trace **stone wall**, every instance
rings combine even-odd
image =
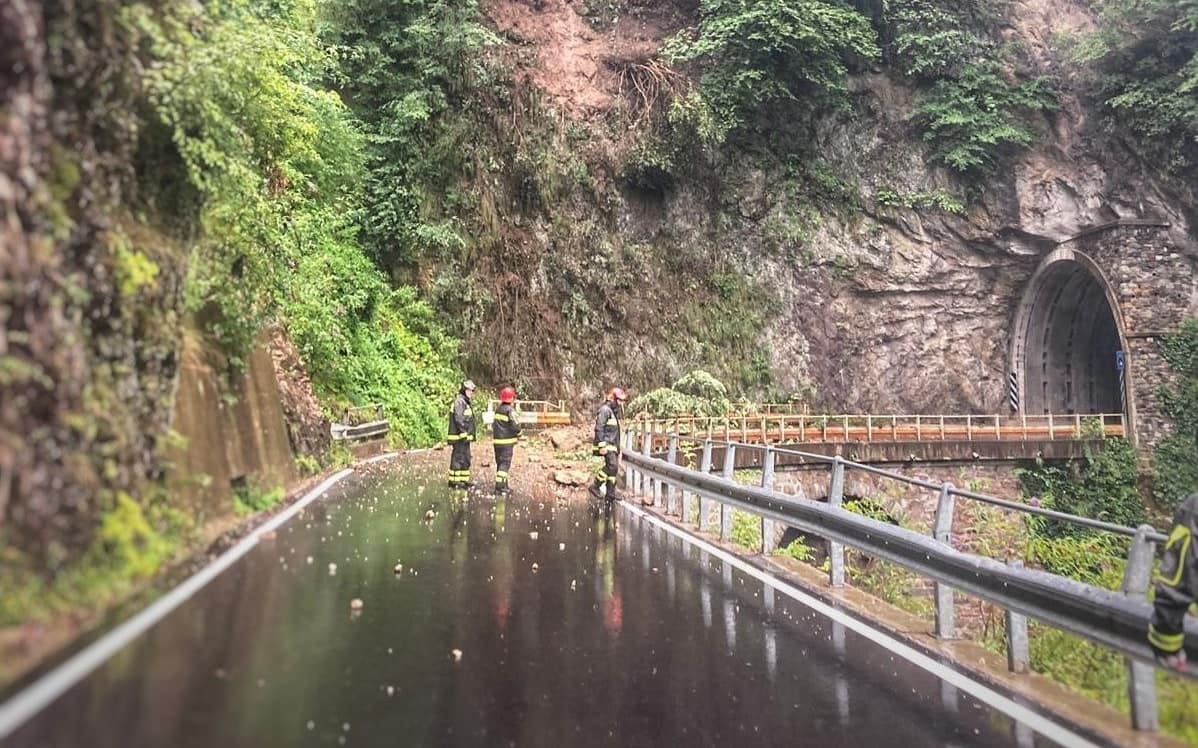
[[[290,485],[298,477],[274,368],[264,335],[248,357],[245,371],[229,385],[222,356],[191,332],[183,340],[173,428],[180,438],[170,454],[169,480],[173,492],[181,498],[180,503],[202,521],[232,513],[234,486],[255,484],[264,489]]]

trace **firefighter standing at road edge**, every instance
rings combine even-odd
[[[470,443],[475,440],[476,434],[475,421],[471,405],[471,399],[476,388],[473,381],[465,379],[459,392],[455,398],[449,414],[449,419],[447,440],[451,447],[451,453],[448,484],[450,488],[468,489],[471,484],[471,452]]]
[[[516,391],[512,386],[506,386],[499,393],[500,404],[495,411],[492,427],[496,469],[495,480],[495,492],[510,491],[510,471],[515,445],[522,433],[514,406]]]
[[[626,399],[626,392],[621,387],[613,387],[609,392],[607,398],[597,411],[595,426],[593,454],[603,458],[603,464],[598,466],[594,481],[588,491],[593,498],[598,499],[604,496],[603,490],[606,489],[606,500],[609,504],[620,498],[616,491],[616,484],[619,464],[620,432],[619,419],[622,415],[622,406]]]

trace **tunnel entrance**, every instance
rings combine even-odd
[[[1028,414],[1121,413],[1124,409],[1122,391],[1123,344],[1114,299],[1102,275],[1088,258],[1069,250],[1059,250],[1045,259],[1030,282],[1019,310],[1013,350],[1011,400],[1015,409]]]

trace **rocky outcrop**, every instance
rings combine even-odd
[[[168,429],[176,363],[177,325],[183,262],[172,242],[128,217],[134,188],[129,172],[137,139],[133,124],[137,82],[130,69],[130,51],[117,20],[118,4],[109,0],[33,3],[9,0],[0,5],[0,211],[0,525],[9,541],[51,570],[84,548],[105,502],[161,475],[156,442]]]
[[[520,360],[499,362],[496,375],[550,377],[548,387],[582,401],[595,395],[601,383],[619,381],[639,389],[656,386],[695,366],[709,367],[752,395],[801,391],[814,394],[815,405],[838,411],[909,412],[1004,412],[1013,321],[1022,296],[1041,259],[1059,244],[1093,227],[1123,220],[1169,223],[1170,243],[1192,278],[1198,253],[1189,222],[1195,201],[1185,186],[1166,183],[1102,125],[1091,103],[1084,100],[1053,35],[1060,28],[1083,32],[1093,26],[1092,10],[1075,0],[1017,0],[999,34],[1021,44],[1021,60],[1030,73],[1057,76],[1061,107],[1035,123],[1038,140],[1029,150],[1006,156],[996,173],[971,187],[932,163],[911,121],[919,95],[903,81],[877,70],[853,77],[854,114],[828,116],[809,132],[777,133],[803,141],[811,163],[838,179],[844,194],[821,203],[794,191],[793,167],[761,153],[721,152],[708,161],[693,157],[651,188],[625,179],[634,137],[594,125],[582,154],[592,179],[584,190],[565,193],[541,213],[515,208],[520,257],[526,264],[517,271],[518,304],[546,303],[553,314],[533,324],[524,360],[537,365],[525,371]],[[561,23],[523,40],[539,52],[526,66],[568,44]],[[966,208],[960,215],[930,205],[904,208],[894,195],[954,195]],[[751,292],[721,305],[718,276],[732,273],[753,281]],[[525,77],[569,113],[574,92],[548,85],[534,74]],[[638,98],[609,89],[609,120],[619,122]],[[540,6],[494,0],[483,7],[493,16],[514,4],[525,25]],[[466,349],[486,361],[489,330],[476,342],[474,330],[465,330]],[[1146,280],[1158,274],[1151,263],[1131,271]],[[680,3],[660,5],[658,14],[686,12]],[[756,314],[764,319],[760,326],[736,324]],[[556,18],[572,6],[556,2],[551,12]],[[505,241],[497,256],[516,253]],[[610,85],[610,79],[596,76],[592,86]],[[617,24],[603,33],[621,35]],[[768,386],[758,374],[768,368]]]
[[[274,327],[267,332],[269,350],[291,448],[295,455],[318,456],[326,454],[331,446],[330,424],[314,394],[312,383],[298,350],[280,327]]]

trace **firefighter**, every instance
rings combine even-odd
[[[448,486],[452,488],[465,489],[471,487],[471,464],[470,443],[475,440],[476,430],[471,404],[471,399],[475,390],[475,384],[470,380],[465,380],[453,403],[449,416],[447,440],[451,447],[451,453]]]
[[[505,386],[499,393],[500,404],[495,412],[492,426],[496,468],[495,481],[495,489],[496,493],[510,491],[509,472],[514,451],[514,447],[522,433],[513,404],[516,398],[516,391],[512,386]]]
[[[1186,670],[1187,660],[1184,645],[1184,618],[1189,607],[1198,597],[1198,548],[1195,548],[1194,537],[1198,532],[1198,493],[1190,493],[1177,509],[1161,561],[1160,571],[1155,580],[1155,600],[1147,638],[1159,663],[1166,668],[1182,671]]]
[[[594,481],[588,490],[591,496],[597,500],[604,496],[603,491],[606,487],[606,501],[609,505],[619,498],[616,488],[617,476],[619,463],[620,431],[619,419],[622,414],[622,406],[626,399],[626,392],[621,387],[613,387],[609,392],[606,400],[598,409],[595,425],[593,455],[603,457],[603,464],[598,466]]]

